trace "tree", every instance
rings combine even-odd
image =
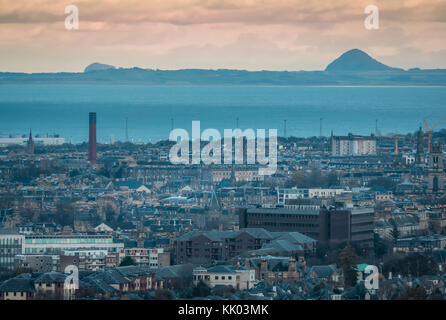
[[[357,263],[357,257],[353,248],[348,244],[341,252],[339,258],[340,265],[343,270],[345,282],[346,286],[355,286],[357,281],[357,269],[356,271]]]
[[[433,275],[437,274],[438,270],[438,265],[435,260],[432,254],[428,253],[421,254],[419,253],[414,253],[407,256],[400,258],[395,258],[386,262],[383,267],[383,272],[387,274],[387,273],[391,272],[394,274],[400,274],[404,276],[413,275],[411,276],[419,277],[425,275]]]
[[[431,295],[428,298],[428,300],[444,300],[443,295],[441,292],[442,291],[438,288],[435,288]]]
[[[192,292],[192,296],[195,297],[206,297],[210,295],[211,291],[209,287],[202,281],[201,281],[193,288]]]
[[[187,288],[191,288],[193,279],[193,275],[192,274],[193,270],[193,266],[189,264],[184,264],[186,265],[181,266],[177,272],[178,276],[177,280],[174,283],[174,288],[177,290],[182,290]]]
[[[128,256],[124,258],[121,262],[119,266],[125,266],[136,265],[135,261],[130,257]]]
[[[381,187],[386,189],[387,190],[392,190],[396,187],[396,183],[390,178],[386,177],[379,177],[369,181],[368,187]]]
[[[376,257],[380,259],[381,258],[388,252],[389,248],[386,242],[376,233],[374,233],[374,252]]]
[[[105,206],[105,210],[104,208],[105,214],[106,222],[110,223],[115,221],[116,219],[116,213],[114,209],[110,203],[107,203]]]
[[[400,235],[400,234],[396,225],[394,225],[392,231],[391,230],[391,235],[395,244],[396,244],[397,241]]]
[[[63,226],[73,226],[74,222],[74,207],[71,201],[61,201],[57,203],[56,207],[55,222]]]
[[[428,296],[426,291],[424,287],[420,286],[416,286],[418,287],[409,287],[400,294],[397,298],[397,300],[426,300]]]
[[[103,167],[98,171],[98,175],[104,176],[105,177],[110,178],[111,174],[110,170],[108,168],[104,167]]]

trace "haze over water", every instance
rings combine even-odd
[[[128,140],[135,142],[153,142],[168,138],[173,117],[175,128],[185,128],[190,134],[192,121],[201,120],[201,129],[216,128],[223,134],[223,129],[234,129],[238,117],[240,128],[278,129],[279,136],[283,136],[284,119],[287,119],[287,136],[309,137],[319,135],[320,118],[323,118],[323,135],[328,136],[333,128],[335,136],[350,133],[368,135],[375,132],[375,120],[378,119],[379,130],[383,134],[415,132],[425,117],[430,125],[446,114],[446,87],[310,87],[276,86],[154,86],[132,85],[0,85],[0,134],[28,134],[30,127],[34,133],[47,134],[56,133],[65,138],[67,142],[80,143],[88,140],[88,112],[97,112],[98,142],[109,142],[112,135],[116,141],[125,141],[125,122],[128,117]],[[446,122],[439,125],[435,130],[446,128]]]

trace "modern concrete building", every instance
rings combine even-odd
[[[361,136],[349,134],[348,136],[331,136],[331,151],[333,156],[351,156],[372,155],[376,155],[376,138],[372,136]]]
[[[36,272],[40,273],[58,271],[58,268],[60,259],[60,255],[47,255],[43,254],[35,255],[30,255],[20,254],[15,256],[14,263],[14,269],[29,269],[33,271],[31,272]]]
[[[24,248],[25,236],[14,232],[15,231],[1,229],[0,232],[0,274],[6,272],[10,272],[14,270],[14,257],[19,254],[24,254]]]
[[[93,271],[102,270],[106,268],[110,268],[118,266],[120,262],[119,253],[117,252],[110,252],[106,249],[82,249],[80,250],[65,250],[61,253],[60,257],[60,261],[58,267],[58,271],[64,272],[65,268],[71,265],[77,266],[79,270],[86,270]]]
[[[104,235],[40,235],[36,236],[26,236],[24,243],[24,253],[29,254],[59,254],[64,250],[96,249],[104,249],[111,253],[119,253],[124,246],[123,243],[114,242],[112,236]]]
[[[287,203],[287,200],[302,199],[309,198],[307,199],[318,198],[333,198],[340,195],[348,191],[344,188],[278,188],[277,193],[278,203],[285,204]]]
[[[148,267],[151,269],[160,269],[166,267],[170,265],[170,252],[164,252],[163,248],[126,248],[121,250],[121,258],[128,257],[132,258],[138,266],[143,267]]]

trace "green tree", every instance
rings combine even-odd
[[[391,230],[391,235],[395,244],[396,244],[397,241],[400,235],[399,231],[398,230],[396,225],[394,225],[392,231]]]
[[[396,187],[396,183],[390,178],[386,177],[379,177],[370,181],[368,185],[370,187],[382,187],[386,189],[387,190],[392,190]]]
[[[120,266],[125,266],[136,265],[135,261],[130,257],[128,256],[126,257],[121,261]]]
[[[383,272],[386,274],[390,272],[394,274],[400,274],[404,276],[408,276],[410,275],[418,277],[425,275],[433,275],[437,274],[438,270],[438,265],[435,260],[431,253],[415,253],[402,257],[397,257],[393,259],[386,262],[383,267]]]
[[[56,204],[56,207],[55,222],[63,226],[73,226],[74,222],[74,207],[71,201],[61,201]]]
[[[205,297],[209,296],[211,292],[209,287],[202,281],[201,281],[193,288],[192,292],[192,296],[195,297]]]
[[[357,281],[357,269],[356,271],[357,263],[357,257],[353,248],[348,244],[341,252],[339,258],[339,264],[343,270],[345,282],[346,286],[355,286]]]
[[[376,233],[374,235],[374,252],[376,257],[380,259],[381,258],[388,252],[389,248],[385,241]]]

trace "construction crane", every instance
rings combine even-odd
[[[433,125],[430,127],[428,126],[427,121],[423,118],[424,123],[426,128],[426,131],[428,135],[428,152],[430,153],[431,150],[432,136],[433,129],[439,125],[440,123],[446,119],[446,115],[445,115]]]

